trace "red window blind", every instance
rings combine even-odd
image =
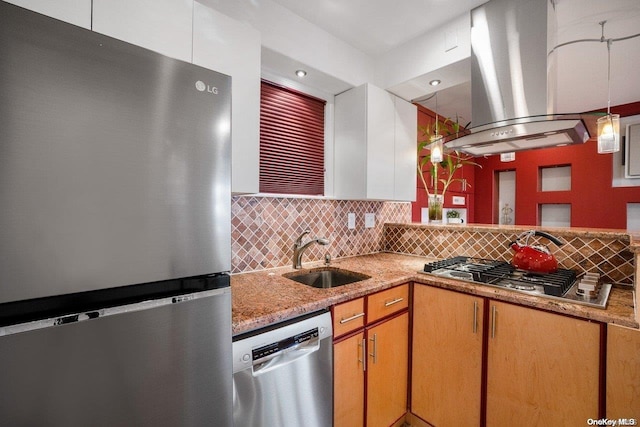
[[[261,89],[260,136],[260,192],[271,193],[310,195],[324,195],[324,113],[325,101],[307,95],[266,81],[262,81]]]

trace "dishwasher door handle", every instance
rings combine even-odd
[[[266,361],[257,363],[252,366],[252,373],[254,377],[256,377],[287,365],[307,356],[319,350],[320,346],[320,339],[315,339],[291,347],[274,354]]]

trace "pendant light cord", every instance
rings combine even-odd
[[[610,118],[610,113],[611,95],[610,86],[611,64],[611,48],[612,40],[608,38],[607,43],[607,52],[608,60],[607,81],[608,97],[607,110],[607,114]],[[603,26],[604,28],[604,23]]]
[[[604,32],[604,27],[607,21],[600,21],[601,29],[601,41],[606,41],[607,45],[607,89],[608,93],[607,108],[607,117],[610,125],[613,130],[613,119],[610,112],[611,98],[610,80],[611,74],[611,46],[614,40],[610,39],[605,39]]]
[[[435,133],[436,139],[439,135],[438,116],[438,98],[437,96],[438,92],[436,92],[435,95],[435,112],[436,114]]]
[[[606,42],[607,46],[607,57],[608,61],[607,66],[607,89],[608,93],[607,110],[607,114],[611,120],[610,108],[611,100],[610,80],[611,72],[611,45],[615,42],[626,40],[638,37],[640,37],[640,33],[618,38],[605,38],[604,31],[604,27],[607,22],[606,20],[598,22],[601,27],[601,37],[598,39],[581,39],[565,42],[557,45],[548,52],[548,56],[552,54],[557,49],[564,46],[577,43],[588,42],[597,42],[601,43]]]

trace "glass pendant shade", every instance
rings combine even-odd
[[[603,117],[602,117],[597,120],[597,150],[599,154],[616,152],[620,150],[620,114],[609,114]]]
[[[431,157],[430,159],[432,163],[439,163],[443,161],[443,139],[441,135],[435,135],[431,138],[432,142],[430,145],[430,149]]]

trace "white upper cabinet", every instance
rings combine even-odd
[[[72,24],[91,30],[91,0],[6,0],[7,2],[48,16]]]
[[[237,193],[257,193],[259,189],[259,144],[261,41],[260,33],[256,30],[195,1],[194,6],[193,51],[193,63],[232,76],[232,192]]]
[[[93,30],[100,33],[146,48],[167,56],[188,62],[192,61],[192,38],[193,0],[93,0]]]
[[[371,84],[365,84],[337,95],[335,101],[335,197],[342,199],[398,200],[415,200],[416,172],[416,138],[417,114],[416,107]]]
[[[257,193],[259,189],[259,133],[260,109],[261,41],[260,32],[247,24],[239,22],[198,2],[189,0],[10,0],[16,5],[152,50],[161,54],[232,76],[232,191],[237,194],[244,193]]]
[[[406,201],[416,201],[417,168],[417,106],[394,95],[395,107],[395,154],[394,199]]]

